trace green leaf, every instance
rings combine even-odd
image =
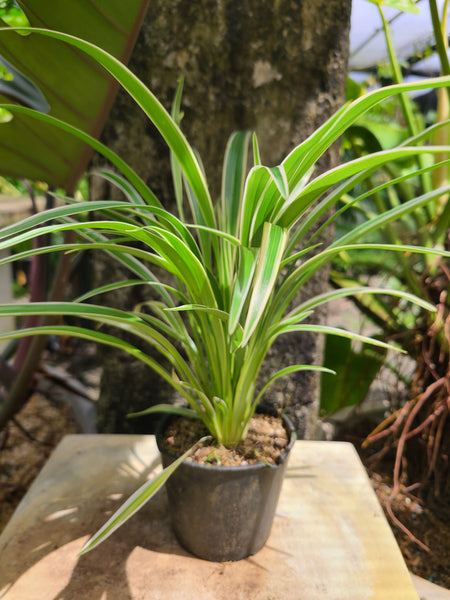
[[[276,185],[279,193],[281,197],[285,200],[287,200],[289,195],[289,185],[287,179],[285,170],[283,164],[275,167],[269,168],[269,170]]]
[[[165,228],[183,241],[189,249],[196,257],[200,261],[202,261],[202,257],[196,242],[188,227],[185,223],[178,219],[173,214],[162,208],[152,208],[152,215],[158,217],[159,222],[157,227],[161,229]]]
[[[398,327],[399,321],[403,322],[403,315],[407,316],[402,312],[394,318],[393,311],[395,304],[385,300],[383,297],[367,294],[355,298],[355,303],[371,321],[387,331],[394,326]],[[350,276],[345,276],[335,270],[331,270],[330,279],[333,285],[339,289],[361,285],[361,282],[357,278]],[[363,264],[366,259],[363,255],[361,258]],[[391,273],[391,269],[389,269],[389,276]]]
[[[252,140],[253,151],[254,161],[254,166],[259,166],[262,164],[261,161],[259,148],[258,141],[256,134],[257,133],[253,133]]]
[[[177,380],[173,378],[172,374],[162,367],[159,362],[153,359],[132,345],[114,336],[98,331],[74,326],[64,325],[49,325],[10,331],[10,332],[0,334],[0,340],[17,339],[30,336],[49,335],[72,335],[81,339],[85,339],[93,342],[117,348],[133,356],[149,366],[172,386],[177,391],[189,401],[195,404],[195,399],[186,397],[185,386],[180,385]],[[28,312],[18,313],[11,306],[11,310],[2,310],[2,315],[33,314]],[[64,310],[60,310],[57,314],[63,314]],[[44,314],[44,311],[38,312],[34,314]],[[78,316],[84,316],[79,313]]]
[[[166,309],[167,311],[174,312],[192,311],[195,312],[203,312],[215,317],[222,321],[228,321],[228,314],[224,311],[204,305],[198,304],[186,304]]]
[[[241,247],[239,253],[239,261],[236,279],[234,284],[230,310],[228,331],[231,336],[239,325],[239,320],[245,305],[251,286],[256,265],[256,251]]]
[[[29,22],[26,16],[17,4],[17,0],[2,0],[0,3],[0,16],[3,21],[4,22],[11,26],[19,26],[24,27],[29,26]]]
[[[120,175],[111,171],[108,171],[104,169],[97,169],[92,173],[97,176],[101,177],[113,185],[120,190],[129,201],[133,204],[144,204],[144,201],[141,196],[129,181]]]
[[[334,327],[310,324],[303,324],[299,325],[287,326],[281,333],[308,332],[322,333],[324,334],[337,336],[363,342],[383,348],[394,350],[400,352],[405,352],[398,347],[367,336],[365,336],[339,328]]]
[[[271,223],[265,223],[264,226],[262,242],[257,259],[252,293],[244,327],[243,338],[241,345],[245,346],[258,324],[262,316],[271,295],[272,295],[274,286],[277,280],[280,266],[287,239],[287,232],[283,229]]]
[[[90,304],[78,304],[74,302],[48,302],[40,303],[36,302],[25,305],[7,304],[0,305],[0,316],[40,315],[55,316],[65,315],[70,316],[75,316],[94,321],[99,324],[110,325],[135,336],[150,344],[163,356],[168,360],[177,373],[179,378],[192,382],[194,378],[188,365],[175,346],[162,334],[149,324],[137,313],[129,313],[121,310]],[[154,368],[157,362],[141,351],[130,344],[124,342],[120,343],[114,336],[103,335],[98,331],[92,331],[90,339],[98,337],[98,341],[110,345],[115,345],[129,353],[134,355]],[[63,325],[52,328],[62,333],[72,334],[86,338],[86,329]],[[158,366],[157,371],[160,375],[164,371],[164,378],[174,385],[173,379],[163,368]],[[35,331],[43,331],[45,328],[36,328]],[[23,338],[30,334],[23,333]]]
[[[66,45],[57,40],[35,35],[18,35],[11,27],[0,30],[0,54],[36,86],[50,107],[50,114],[94,136],[99,135],[105,123],[112,100],[118,89],[115,82],[90,61],[86,60]],[[47,123],[34,120],[22,115],[0,126],[0,168],[2,173],[13,177],[44,181],[52,185],[71,190],[88,165],[92,152],[85,142],[66,135],[55,136],[55,132]],[[37,26],[60,30],[69,34],[81,35],[90,42],[97,44],[125,62],[129,58],[148,4],[148,0],[130,0],[125,3],[121,0],[78,2],[65,3],[62,13],[60,0],[22,0],[21,5],[31,24],[31,30]],[[21,104],[36,106],[31,95],[28,100],[21,98]]]
[[[156,492],[165,484],[167,480],[186,458],[192,454],[199,445],[211,438],[208,436],[202,438],[191,448],[152,479],[141,486],[112,516],[105,524],[85,545],[80,552],[81,555],[91,550],[108,537],[115,531],[133,515],[147,502],[151,499]]]
[[[421,247],[409,245],[397,244],[375,244],[356,243],[343,246],[333,244],[328,248],[319,254],[307,260],[301,265],[284,280],[277,291],[277,314],[282,315],[287,308],[289,304],[294,298],[296,293],[310,278],[315,273],[324,265],[328,263],[333,257],[344,252],[379,250],[389,252],[401,252],[450,257],[450,252],[433,248]]]
[[[203,301],[213,308],[217,308],[217,304],[212,286],[204,265],[201,261],[182,240],[170,232],[161,230],[157,228],[146,228],[141,239],[157,252],[166,262],[166,269],[176,275],[180,280],[184,282],[189,292],[191,300],[195,303],[200,303]]]
[[[147,281],[137,280],[125,280],[123,281],[116,282],[109,284],[93,289],[78,297],[75,301],[80,303],[88,299],[104,293],[138,285],[147,285]]]
[[[284,167],[281,164],[279,167],[269,168],[265,166],[259,166],[253,167],[248,176],[246,182],[242,207],[240,239],[243,245],[259,246],[263,227],[265,222],[273,222],[273,215],[278,211],[278,205],[283,203],[289,193],[288,188],[288,184]]]
[[[80,214],[111,209],[118,209],[132,210],[134,207],[127,202],[121,201],[109,201],[99,201],[77,202],[68,206],[62,206],[40,212],[15,223],[0,229],[0,239],[4,240],[15,235],[29,235],[29,239],[36,235],[36,228],[49,221],[61,219],[65,217],[72,217]],[[56,230],[61,224],[53,225]],[[136,206],[137,209],[142,209],[142,206]],[[75,222],[74,227],[81,225]],[[88,226],[93,225],[89,221]],[[39,229],[39,235],[43,231]]]
[[[347,244],[360,239],[365,236],[380,229],[389,223],[401,218],[418,208],[427,204],[433,199],[441,196],[450,191],[450,184],[442,187],[403,203],[388,210],[381,214],[376,216],[356,227],[351,231],[344,235],[331,245],[330,248],[343,244]],[[435,252],[438,248],[430,248],[429,252]],[[414,250],[414,246],[412,250],[421,252],[420,248]]]
[[[310,210],[306,218],[302,219],[301,223],[296,230],[295,235],[291,236],[289,248],[291,244],[295,246],[296,237],[299,241],[305,233],[309,231],[325,212],[339,201],[343,205],[340,210],[333,212],[332,216],[323,223],[315,232],[309,241],[313,240],[343,213],[351,208],[364,214],[366,221],[375,216],[375,213],[369,213],[363,205],[359,206],[361,201],[384,190],[389,190],[391,186],[401,185],[413,177],[432,171],[436,168],[450,164],[450,159],[436,163],[434,163],[423,169],[419,169],[412,174],[409,172],[398,177],[392,178],[382,184],[371,187],[361,195],[353,198],[348,197],[347,193],[359,183],[366,178],[370,180],[373,169],[354,176],[339,187],[335,188]],[[415,198],[415,189],[411,184],[411,194],[405,194],[405,201],[411,199]],[[426,201],[427,206],[433,203]]]
[[[368,93],[341,108],[309,137],[290,152],[283,162],[291,190],[295,187],[316,162],[321,155],[345,132],[348,127],[356,122],[360,116],[385,99],[398,94],[424,89],[446,87],[450,86],[450,76],[435,78],[430,78],[423,82],[418,81],[387,86]]]
[[[321,382],[320,414],[330,415],[345,407],[357,406],[365,399],[371,384],[376,376],[386,356],[386,349],[376,349],[364,343],[361,350],[356,353],[352,348],[351,340],[335,336],[327,336],[325,346],[324,364],[336,371],[336,376],[331,376],[326,373],[322,375]]]
[[[355,287],[347,287],[343,289],[332,291],[317,295],[296,307],[295,312],[309,310],[330,301],[345,297],[363,294],[382,295],[388,295],[400,298],[416,304],[421,307],[432,312],[436,311],[435,305],[417,296],[406,291],[389,288],[363,286]]]
[[[250,138],[250,132],[235,132],[229,139],[227,144],[224,161],[222,180],[222,221],[224,229],[233,235],[237,235],[240,214],[240,210],[244,188],[247,169],[248,153]]]
[[[171,149],[170,154],[171,170],[176,202],[180,218],[184,220],[183,193],[183,179],[182,172],[179,161],[173,151]],[[181,100],[184,80],[180,77],[172,106],[171,115],[177,125],[180,126],[181,120],[183,115],[181,111]]]
[[[263,395],[272,384],[278,379],[284,376],[291,374],[295,372],[304,371],[313,371],[325,373],[332,375],[336,375],[336,371],[330,369],[326,367],[319,366],[313,365],[291,365],[291,366],[284,368],[280,370],[271,377],[263,387],[256,398],[254,402],[256,407]]]
[[[351,101],[357,99],[365,93],[364,87],[351,78],[347,76],[346,97],[345,97],[346,101]]]
[[[340,165],[319,176],[309,183],[299,195],[299,196],[286,205],[279,217],[278,224],[284,227],[292,227],[307,207],[308,207],[319,197],[334,185],[341,182],[346,179],[365,170],[380,166],[394,159],[428,153],[437,154],[442,152],[446,153],[450,153],[450,146],[446,146],[412,147],[408,146],[374,153]]]
[[[263,213],[262,221],[266,213],[261,206],[261,201],[264,196],[266,190],[272,181],[269,170],[263,166],[254,166],[251,170],[247,177],[245,185],[242,211],[240,229],[240,238],[243,245],[248,247],[253,231],[252,225],[258,212]]]
[[[160,414],[162,413],[175,415],[195,419],[199,419],[198,414],[191,409],[179,406],[166,404],[159,404],[151,406],[147,409],[138,412],[126,414],[128,418],[132,418],[139,417],[151,414]]]

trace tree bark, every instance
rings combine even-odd
[[[190,142],[200,153],[213,194],[219,193],[223,154],[228,137],[234,129],[252,129],[258,134],[263,164],[277,165],[292,148],[305,138],[343,103],[346,81],[351,0],[293,0],[287,3],[275,0],[153,0],[129,66],[152,90],[166,107],[170,107],[179,77],[184,76],[183,113],[182,127]],[[147,180],[154,191],[167,206],[173,201],[167,149],[153,128],[123,92],[118,97],[102,139],[121,155]],[[159,402],[161,396],[168,398],[167,387],[144,367],[133,366],[133,386],[131,385],[129,360],[120,358],[114,352],[102,350],[104,363],[98,426],[101,431],[131,431],[136,427],[122,418],[128,410]],[[298,374],[284,380],[268,395],[268,402],[282,404],[289,400],[288,410],[301,437],[314,437],[318,403],[318,378],[311,374]],[[323,340],[312,336],[285,337],[276,345],[267,362],[270,371],[288,362],[320,364]],[[307,295],[323,291],[328,284],[325,270],[304,290]],[[93,198],[112,198],[115,193],[96,180],[92,187]],[[321,163],[320,169],[329,168],[339,160],[336,146]],[[129,307],[140,300],[128,295],[117,301]],[[96,257],[95,264],[98,270],[105,270],[104,265]]]

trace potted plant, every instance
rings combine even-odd
[[[205,427],[209,434],[179,456],[167,457],[165,470],[131,497],[82,550],[91,550],[141,507],[174,472],[183,473],[178,467],[197,453],[218,454],[217,445],[234,449],[248,436],[251,420],[266,389],[278,378],[299,369],[326,369],[311,365],[287,365],[265,382],[257,380],[262,363],[275,338],[288,332],[314,331],[383,344],[344,330],[316,325],[307,319],[321,305],[339,297],[370,292],[397,295],[432,311],[432,305],[410,294],[393,290],[359,287],[328,292],[295,305],[296,294],[315,272],[339,253],[370,250],[427,253],[427,248],[369,242],[371,233],[448,190],[444,188],[424,194],[361,225],[324,248],[316,247],[317,223],[349,188],[388,161],[419,153],[449,152],[450,147],[420,146],[427,133],[411,139],[399,147],[365,156],[315,176],[314,164],[347,127],[372,106],[391,95],[417,88],[449,86],[450,78],[431,79],[425,83],[399,85],[377,90],[343,107],[307,139],[300,144],[276,167],[262,166],[256,137],[246,132],[236,132],[230,138],[224,159],[222,193],[218,202],[212,201],[201,164],[179,128],[181,89],[179,85],[171,116],[150,91],[118,60],[88,42],[58,32],[33,29],[37,33],[58,38],[83,51],[109,71],[134,98],[160,132],[170,147],[178,214],[170,213],[125,162],[94,138],[54,118],[16,105],[2,105],[13,114],[41,119],[88,142],[107,157],[120,173],[101,173],[123,190],[125,201],[80,202],[68,199],[66,205],[36,215],[0,231],[0,248],[11,247],[45,233],[72,230],[80,237],[74,244],[58,244],[16,254],[17,259],[39,252],[103,250],[127,267],[133,275],[131,279],[95,289],[72,302],[2,305],[0,315],[76,316],[129,333],[158,350],[171,367],[165,368],[145,351],[111,333],[82,326],[47,323],[35,328],[14,331],[1,338],[48,334],[69,334],[117,347],[137,357],[162,376],[185,400],[187,406],[154,406],[146,412],[162,411],[191,419]],[[261,503],[261,515],[255,520],[265,522],[263,534],[247,533],[239,550],[234,547],[240,524],[232,530],[231,545],[203,555],[214,560],[236,559],[258,550],[268,535],[280,485],[267,475],[284,469],[286,454],[294,439],[288,430],[281,445],[280,466],[258,465],[248,484],[221,484],[225,472],[231,470],[236,478],[251,470],[247,465],[229,469],[205,464],[194,467],[202,475],[220,472],[211,487],[221,495],[234,488],[239,497],[214,504],[212,522],[226,503],[235,514],[244,503],[241,490],[255,489],[248,502],[249,514]],[[109,291],[132,285],[151,286],[160,297],[128,312],[85,301]],[[199,554],[211,535],[204,511],[200,513],[204,539],[195,542],[193,550]],[[265,507],[259,498],[263,488],[275,488],[275,494]],[[152,270],[153,265],[171,275],[171,283],[163,282]],[[187,496],[184,479],[181,490],[171,496]],[[189,502],[199,514],[197,494]],[[335,218],[331,215],[322,227],[328,227]],[[246,174],[251,149],[252,166]],[[190,545],[179,530],[183,544]],[[448,252],[433,250],[448,257]]]

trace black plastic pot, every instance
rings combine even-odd
[[[184,461],[166,483],[173,529],[180,543],[184,548],[198,557],[212,561],[235,561],[254,554],[262,548],[269,536],[290,452],[295,440],[294,428],[287,418],[283,417],[284,426],[290,435],[290,443],[282,455],[279,465],[250,464],[252,465],[224,467]],[[161,432],[166,425],[162,425],[156,437],[164,468],[173,461],[174,457],[161,449]]]

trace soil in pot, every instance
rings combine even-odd
[[[203,463],[215,465],[232,466],[261,463],[274,465],[278,463],[281,455],[288,445],[290,438],[290,433],[286,430],[280,417],[256,413],[250,421],[248,435],[236,448],[229,448],[217,443],[205,445],[199,448],[188,460],[198,463]],[[209,435],[207,430],[201,421],[179,417],[172,419],[165,429],[161,439],[161,447],[171,455],[180,456],[197,442],[200,438]]]
[[[166,484],[173,528],[178,539],[183,547],[200,558],[215,561],[239,560],[255,553],[263,547],[269,535],[287,463],[288,453],[294,441],[293,429],[285,418],[256,414],[252,420],[247,438],[235,448],[226,448],[218,443],[201,447],[175,471]],[[168,466],[175,455],[179,455],[206,433],[200,422],[176,418],[157,435],[158,444],[162,453],[163,466]]]

